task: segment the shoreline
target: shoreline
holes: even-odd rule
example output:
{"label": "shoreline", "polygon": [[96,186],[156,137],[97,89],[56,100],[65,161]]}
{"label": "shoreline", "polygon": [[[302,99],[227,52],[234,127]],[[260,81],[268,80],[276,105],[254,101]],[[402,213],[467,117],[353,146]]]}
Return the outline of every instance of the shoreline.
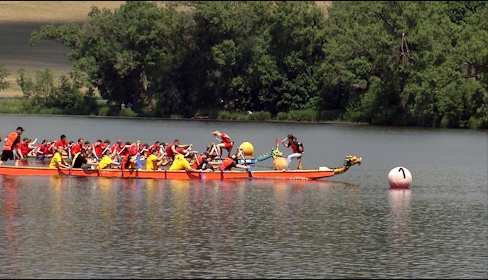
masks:
{"label": "shoreline", "polygon": [[180,121],[196,121],[219,122],[248,122],[271,123],[287,123],[294,124],[298,123],[303,124],[337,124],[360,125],[371,125],[367,123],[349,122],[323,121],[315,121],[317,122],[309,121],[290,121],[270,120],[266,121],[260,120],[236,120],[218,119],[204,118],[200,117],[184,118],[169,118],[147,117],[137,117],[115,116],[108,116],[86,115],[75,115],[41,114],[14,114],[0,113],[0,115],[25,116],[36,116],[59,117],[66,117],[89,118],[122,119],[133,119],[156,120],[173,121],[171,120]]}

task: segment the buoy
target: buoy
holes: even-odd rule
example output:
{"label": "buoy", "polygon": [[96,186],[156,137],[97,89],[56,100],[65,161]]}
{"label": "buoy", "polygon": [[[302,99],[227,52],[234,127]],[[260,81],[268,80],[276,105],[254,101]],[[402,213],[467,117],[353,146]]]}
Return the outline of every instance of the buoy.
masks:
{"label": "buoy", "polygon": [[254,156],[254,149],[253,145],[249,142],[244,142],[240,144],[239,149],[240,147],[243,151],[244,155],[246,159],[249,158],[253,158]]}
{"label": "buoy", "polygon": [[389,172],[388,177],[388,182],[390,186],[390,188],[395,189],[408,189],[412,181],[412,176],[409,170],[404,167],[395,167]]}

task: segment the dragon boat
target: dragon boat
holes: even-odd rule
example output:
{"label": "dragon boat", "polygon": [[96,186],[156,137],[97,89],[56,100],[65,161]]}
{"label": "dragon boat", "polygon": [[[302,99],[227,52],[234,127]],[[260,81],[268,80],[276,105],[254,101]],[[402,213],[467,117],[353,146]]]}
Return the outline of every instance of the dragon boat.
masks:
{"label": "dragon boat", "polygon": [[347,155],[342,166],[334,168],[320,167],[317,169],[301,170],[301,159],[299,159],[299,170],[284,170],[286,159],[283,154],[279,149],[279,142],[277,139],[276,146],[266,153],[254,158],[252,144],[242,145],[239,147],[243,152],[239,161],[242,164],[253,164],[273,157],[273,170],[253,170],[205,171],[196,172],[188,171],[170,171],[166,169],[156,170],[126,169],[115,168],[111,169],[89,169],[83,168],[61,169],[55,169],[43,166],[14,166],[4,165],[0,166],[0,175],[25,176],[49,176],[72,177],[92,177],[115,178],[152,179],[177,180],[230,180],[253,179],[290,180],[316,180],[325,178],[344,173],[352,166],[357,164],[361,164],[363,158],[352,155]]}
{"label": "dragon boat", "polygon": [[203,171],[199,172],[181,171],[157,170],[119,169],[54,169],[46,167],[28,166],[10,166],[4,165],[0,166],[0,175],[25,176],[49,176],[72,177],[93,177],[116,178],[153,179],[176,180],[190,180],[194,179],[201,180],[229,180],[252,179],[291,180],[316,180],[333,176],[338,174],[342,174],[355,164],[361,164],[362,158],[357,156],[347,155],[343,165],[337,168],[331,168],[321,167],[317,169],[305,170],[291,170],[287,171],[279,170],[265,170],[247,171],[241,170],[219,171]]}

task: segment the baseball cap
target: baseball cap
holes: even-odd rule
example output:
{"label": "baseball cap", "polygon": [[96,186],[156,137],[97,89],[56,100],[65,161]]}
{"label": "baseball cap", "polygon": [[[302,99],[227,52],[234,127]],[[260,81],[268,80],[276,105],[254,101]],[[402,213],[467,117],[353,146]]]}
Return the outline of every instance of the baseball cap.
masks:
{"label": "baseball cap", "polygon": [[21,127],[17,127],[16,131],[17,130],[26,131]]}

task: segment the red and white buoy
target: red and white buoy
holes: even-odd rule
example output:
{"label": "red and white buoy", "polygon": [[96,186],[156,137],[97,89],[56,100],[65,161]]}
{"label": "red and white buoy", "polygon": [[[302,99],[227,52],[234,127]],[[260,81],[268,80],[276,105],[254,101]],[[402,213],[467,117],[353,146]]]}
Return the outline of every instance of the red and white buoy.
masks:
{"label": "red and white buoy", "polygon": [[390,186],[390,188],[395,189],[408,189],[412,181],[412,176],[409,170],[404,167],[395,167],[389,172],[388,177],[388,182]]}

